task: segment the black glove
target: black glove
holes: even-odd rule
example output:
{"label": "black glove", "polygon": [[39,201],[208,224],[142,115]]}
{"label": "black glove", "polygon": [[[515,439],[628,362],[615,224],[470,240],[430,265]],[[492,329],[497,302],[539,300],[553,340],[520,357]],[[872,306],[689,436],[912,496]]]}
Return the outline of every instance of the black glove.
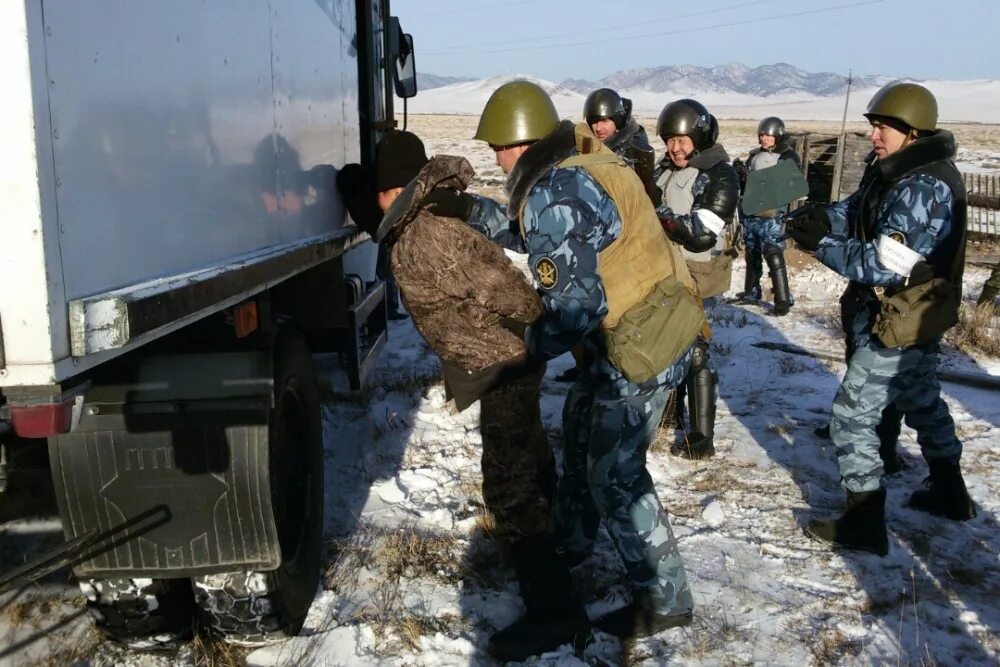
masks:
{"label": "black glove", "polygon": [[475,200],[471,195],[449,188],[435,188],[425,196],[421,203],[428,211],[437,216],[456,218],[467,222],[471,215]]}
{"label": "black glove", "polygon": [[824,207],[816,204],[806,204],[785,217],[783,221],[785,223],[788,235],[804,250],[813,251],[817,249],[821,239],[828,235],[831,229],[828,217]]}

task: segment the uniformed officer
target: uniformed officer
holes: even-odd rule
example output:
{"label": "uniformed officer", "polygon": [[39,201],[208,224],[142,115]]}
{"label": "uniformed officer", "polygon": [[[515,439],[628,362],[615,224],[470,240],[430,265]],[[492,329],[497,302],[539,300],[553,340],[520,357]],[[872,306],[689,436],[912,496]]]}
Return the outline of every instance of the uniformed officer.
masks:
{"label": "uniformed officer", "polygon": [[[722,232],[733,220],[740,193],[738,177],[723,146],[718,143],[718,122],[701,103],[691,99],[682,99],[667,104],[660,113],[657,123],[657,133],[665,143],[667,150],[655,173],[656,182],[662,193],[662,202],[657,211],[668,237],[682,246],[688,262],[707,264],[713,261],[712,253]],[[683,442],[671,446],[671,453],[687,458],[702,459],[715,455],[714,432],[717,392],[717,374],[709,355],[709,346],[706,338],[700,338],[695,348],[692,366],[683,387],[687,396],[691,431]]]}
{"label": "uniformed officer", "polygon": [[[976,515],[959,467],[962,448],[936,376],[938,347],[942,335],[956,320],[960,302],[966,238],[965,188],[953,161],[957,149],[952,133],[937,128],[937,103],[931,92],[918,84],[895,82],[882,87],[870,101],[865,117],[870,121],[875,160],[855,194],[836,204],[803,207],[788,219],[790,234],[805,249],[815,249],[817,260],[850,280],[845,293],[845,325],[854,347],[832,409],[831,436],[837,453],[842,485],[847,493],[846,509],[840,518],[809,521],[806,534],[834,545],[884,555],[888,552],[882,467],[876,428],[886,407],[894,403],[914,430],[930,472],[925,488],[910,495],[909,507],[962,522]],[[907,318],[898,317],[891,300],[908,300],[923,293],[930,308]]]}
{"label": "uniformed officer", "polygon": [[540,359],[551,359],[582,343],[590,353],[566,399],[563,414],[563,475],[558,484],[554,511],[555,527],[570,563],[583,563],[592,551],[602,518],[622,559],[633,588],[633,603],[596,621],[599,627],[623,637],[646,635],[691,622],[693,601],[676,541],[645,465],[645,455],[663,410],[669,389],[681,381],[690,365],[691,343],[704,315],[693,296],[690,302],[699,315],[677,358],[643,382],[632,382],[610,361],[606,336],[629,310],[645,297],[645,287],[674,276],[690,290],[694,289],[679,252],[672,249],[661,231],[653,208],[636,174],[604,147],[586,124],[561,121],[546,91],[528,81],[513,81],[498,87],[485,106],[475,137],[491,145],[498,165],[507,173],[508,216],[480,216],[480,231],[528,253],[531,270],[540,287],[545,312],[524,334],[530,353]]}
{"label": "uniformed officer", "polygon": [[[629,164],[640,178],[647,193],[654,201],[659,202],[659,190],[655,185],[653,178],[655,159],[655,152],[650,144],[645,130],[631,115],[632,102],[609,88],[601,88],[590,93],[584,102],[583,117],[597,138]],[[574,382],[579,373],[578,366],[573,366],[554,378],[561,382]],[[578,349],[577,356],[582,353]]]}
{"label": "uniformed officer", "polygon": [[[551,530],[551,504],[556,478],[554,462],[540,415],[540,384],[546,365],[528,355],[522,333],[525,326],[541,314],[541,299],[500,247],[466,225],[475,207],[476,197],[463,192],[475,173],[464,157],[436,156],[428,162],[420,139],[410,132],[393,130],[380,141],[374,177],[377,207],[387,212],[381,223],[393,273],[416,329],[440,358],[446,388],[460,411],[478,401],[480,405],[482,492],[484,501],[496,523],[492,536],[509,550],[526,610],[523,619],[489,637],[489,653],[501,660],[516,660],[589,634],[589,621],[582,605],[574,600],[571,575]],[[363,213],[365,201],[344,192],[353,215]]]}
{"label": "uniformed officer", "polygon": [[[783,209],[742,216],[746,258],[746,269],[744,290],[736,295],[738,302],[753,303],[761,299],[760,281],[763,271],[763,261],[767,262],[774,293],[773,315],[782,316],[787,314],[793,302],[790,292],[786,265],[783,253],[784,245],[784,232],[778,214],[788,210]],[[785,125],[781,119],[773,116],[762,119],[757,128],[759,147],[752,150],[748,156],[747,169],[748,174],[772,167],[783,161],[789,161],[800,167],[800,160],[793,148],[787,144]]]}

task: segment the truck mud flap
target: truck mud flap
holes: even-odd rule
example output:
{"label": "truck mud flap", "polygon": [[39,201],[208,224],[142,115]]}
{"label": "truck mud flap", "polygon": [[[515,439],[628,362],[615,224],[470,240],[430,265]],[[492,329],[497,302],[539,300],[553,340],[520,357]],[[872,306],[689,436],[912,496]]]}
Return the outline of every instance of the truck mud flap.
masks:
{"label": "truck mud flap", "polygon": [[280,551],[271,502],[268,457],[268,416],[271,405],[271,363],[268,353],[245,353],[167,356],[144,361],[133,383],[93,386],[84,397],[80,420],[72,432],[48,438],[54,487],[67,541],[95,533],[74,569],[79,577],[186,577],[228,570],[269,570],[280,566]]}
{"label": "truck mud flap", "polygon": [[374,366],[382,349],[387,341],[387,311],[385,282],[379,281],[362,298],[349,307],[350,340],[349,345],[348,372],[351,390],[361,389],[368,375]]}

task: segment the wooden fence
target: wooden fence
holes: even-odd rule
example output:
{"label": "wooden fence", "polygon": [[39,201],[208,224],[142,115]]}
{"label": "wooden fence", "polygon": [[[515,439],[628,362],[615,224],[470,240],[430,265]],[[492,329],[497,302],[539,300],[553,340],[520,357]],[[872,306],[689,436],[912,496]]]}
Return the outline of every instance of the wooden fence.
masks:
{"label": "wooden fence", "polygon": [[1000,236],[1000,190],[1000,175],[993,175],[977,173],[962,173],[963,179],[967,190],[968,196],[967,228],[970,232],[993,236]]}

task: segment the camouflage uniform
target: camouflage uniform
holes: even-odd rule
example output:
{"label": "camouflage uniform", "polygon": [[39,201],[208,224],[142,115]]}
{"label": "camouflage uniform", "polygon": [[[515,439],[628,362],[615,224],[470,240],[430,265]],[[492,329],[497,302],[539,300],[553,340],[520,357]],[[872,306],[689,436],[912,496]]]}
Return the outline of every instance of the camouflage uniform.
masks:
{"label": "camouflage uniform", "polygon": [[600,324],[607,311],[606,293],[598,270],[597,255],[621,234],[622,223],[613,200],[582,167],[556,168],[557,163],[576,152],[560,144],[556,156],[552,144],[568,131],[572,147],[572,125],[565,123],[545,139],[536,143],[520,158],[506,183],[512,200],[507,212],[516,215],[523,203],[524,238],[514,238],[517,222],[499,214],[499,207],[482,199],[477,201],[470,223],[488,236],[528,255],[530,267],[541,289],[544,316],[526,329],[526,339],[531,354],[542,361],[557,357],[582,342],[590,357],[569,394],[563,413],[564,469],[558,485],[554,511],[555,528],[571,562],[584,560],[591,552],[599,518],[603,518],[635,587],[648,591],[658,614],[679,614],[692,610],[693,602],[674,536],[645,466],[646,452],[663,411],[668,391],[684,378],[690,364],[691,350],[653,379],[640,385],[628,381],[608,360]]}
{"label": "camouflage uniform", "polygon": [[[769,253],[782,253],[785,246],[784,239],[784,229],[780,215],[789,209],[785,206],[768,215],[743,215],[741,212],[747,265],[747,276],[745,284],[754,299],[761,299],[760,278],[763,274],[763,260]],[[759,148],[751,151],[747,161],[748,173],[775,166],[779,161],[789,160],[799,165],[799,159],[796,153],[789,149],[778,151],[767,151]]]}
{"label": "camouflage uniform", "polygon": [[817,260],[851,280],[843,298],[853,306],[845,309],[844,327],[851,351],[847,372],[834,400],[830,432],[837,452],[842,484],[851,493],[879,490],[883,468],[876,431],[884,409],[894,403],[906,416],[907,423],[916,430],[923,455],[929,461],[940,459],[957,462],[963,452],[936,376],[938,341],[902,348],[885,348],[871,332],[880,305],[872,288],[895,290],[904,286],[907,278],[879,246],[886,244],[904,245],[941,276],[959,252],[964,253],[964,220],[957,214],[952,186],[929,171],[928,165],[943,163],[954,155],[954,140],[948,132],[939,131],[885,158],[868,171],[859,191],[844,201],[826,207],[831,229],[816,251]]}

